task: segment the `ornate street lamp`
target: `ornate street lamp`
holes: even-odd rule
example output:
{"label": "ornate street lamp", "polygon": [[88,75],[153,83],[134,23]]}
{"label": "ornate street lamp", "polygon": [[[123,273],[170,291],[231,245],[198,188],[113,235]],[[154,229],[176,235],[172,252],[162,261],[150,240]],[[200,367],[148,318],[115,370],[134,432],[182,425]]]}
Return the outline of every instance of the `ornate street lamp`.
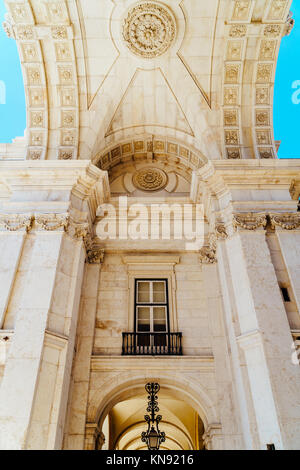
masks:
{"label": "ornate street lamp", "polygon": [[165,441],[165,433],[160,431],[158,425],[162,418],[161,414],[160,416],[155,414],[159,412],[157,392],[158,393],[160,389],[159,383],[146,383],[145,389],[148,394],[148,406],[146,411],[150,413],[150,415],[145,415],[144,418],[148,425],[147,431],[142,433],[141,440],[147,444],[148,450],[159,450],[160,444]]}

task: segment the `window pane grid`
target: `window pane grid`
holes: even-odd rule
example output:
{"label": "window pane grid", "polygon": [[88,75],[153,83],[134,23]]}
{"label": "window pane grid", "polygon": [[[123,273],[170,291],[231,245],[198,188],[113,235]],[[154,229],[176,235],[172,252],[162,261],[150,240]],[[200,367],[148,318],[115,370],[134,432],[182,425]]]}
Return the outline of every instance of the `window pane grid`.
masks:
{"label": "window pane grid", "polygon": [[167,284],[166,280],[137,280],[136,285],[136,331],[142,333],[167,333],[167,319],[168,315],[167,294]]}

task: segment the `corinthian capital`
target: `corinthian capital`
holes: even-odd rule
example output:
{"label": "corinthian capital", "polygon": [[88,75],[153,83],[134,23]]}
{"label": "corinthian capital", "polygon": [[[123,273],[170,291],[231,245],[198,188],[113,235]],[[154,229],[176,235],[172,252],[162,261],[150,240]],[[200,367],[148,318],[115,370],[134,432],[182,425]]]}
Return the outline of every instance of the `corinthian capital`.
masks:
{"label": "corinthian capital", "polygon": [[87,250],[87,259],[89,264],[101,264],[103,263],[105,250],[104,249],[100,249],[92,248]]}
{"label": "corinthian capital", "polygon": [[217,252],[216,236],[212,233],[209,238],[209,241],[208,246],[204,246],[200,251],[200,255],[199,260],[200,258],[200,263],[205,264],[212,264],[217,262],[216,252]]}
{"label": "corinthian capital", "polygon": [[288,230],[292,230],[299,229],[300,227],[300,213],[271,213],[269,214],[272,226],[274,228],[277,226],[282,228],[283,229]]}
{"label": "corinthian capital", "polygon": [[238,214],[234,214],[233,217],[233,224],[235,228],[239,227],[246,230],[255,230],[261,227],[265,227],[267,223],[266,214],[262,213],[240,213]]}

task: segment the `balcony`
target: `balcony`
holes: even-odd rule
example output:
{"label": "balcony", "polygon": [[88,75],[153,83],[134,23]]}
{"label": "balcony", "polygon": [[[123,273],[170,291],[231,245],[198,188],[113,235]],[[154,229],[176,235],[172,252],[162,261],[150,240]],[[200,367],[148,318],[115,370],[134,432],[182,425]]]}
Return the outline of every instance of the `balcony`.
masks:
{"label": "balcony", "polygon": [[182,355],[182,333],[154,333],[136,332],[132,333],[126,332],[122,334],[122,355],[132,355],[163,356]]}

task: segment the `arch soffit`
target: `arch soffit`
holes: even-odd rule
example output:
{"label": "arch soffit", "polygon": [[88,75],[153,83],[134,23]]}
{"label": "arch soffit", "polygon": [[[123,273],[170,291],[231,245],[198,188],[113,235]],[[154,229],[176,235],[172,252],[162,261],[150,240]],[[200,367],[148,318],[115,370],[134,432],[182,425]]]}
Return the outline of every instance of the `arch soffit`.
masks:
{"label": "arch soffit", "polygon": [[215,405],[202,385],[196,383],[191,379],[180,378],[176,380],[165,373],[160,376],[147,376],[147,379],[140,375],[132,377],[132,375],[127,374],[122,384],[119,384],[120,375],[118,375],[105,383],[101,389],[97,390],[91,395],[87,418],[89,423],[99,423],[100,429],[105,418],[114,405],[127,398],[135,396],[140,393],[144,389],[145,381],[158,381],[162,387],[170,392],[170,394],[178,398],[178,394],[196,411],[202,420],[206,429],[210,423],[218,423],[218,414]]}
{"label": "arch soffit", "polygon": [[94,157],[93,162],[98,168],[108,171],[120,164],[128,164],[148,159],[149,161],[154,157],[158,162],[168,162],[169,164],[178,166],[188,170],[188,174],[204,166],[210,161],[201,152],[194,147],[180,140],[172,138],[145,135],[139,136],[121,141],[117,144],[111,145],[99,153]]}

